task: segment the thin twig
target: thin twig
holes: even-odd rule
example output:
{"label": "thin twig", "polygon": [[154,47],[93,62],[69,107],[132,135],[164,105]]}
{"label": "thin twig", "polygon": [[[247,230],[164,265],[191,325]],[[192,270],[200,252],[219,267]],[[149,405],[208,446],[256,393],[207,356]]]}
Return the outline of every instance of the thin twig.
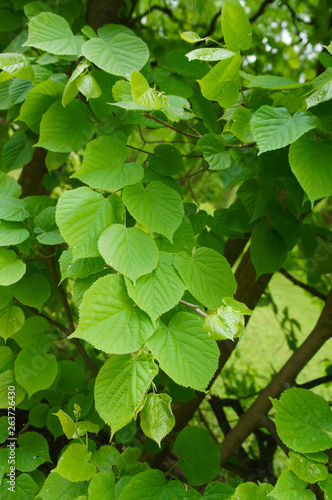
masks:
{"label": "thin twig", "polygon": [[307,389],[311,389],[320,385],[326,384],[327,383],[332,382],[332,376],[331,374],[329,375],[323,376],[306,382],[302,384],[296,384],[296,387],[301,388]]}
{"label": "thin twig", "polygon": [[141,152],[145,154],[152,155],[154,155],[154,153],[148,152],[142,149],[131,146],[127,144],[127,148],[128,147],[137,151]]}
{"label": "thin twig", "polygon": [[67,336],[71,334],[70,330],[60,323],[56,321],[42,313],[41,313],[36,309],[32,307],[23,304],[16,299],[14,299],[15,303],[17,303],[19,306],[24,307],[33,313],[33,314],[41,317],[48,321],[48,323],[56,327],[61,331]]}
{"label": "thin twig", "polygon": [[193,127],[185,122],[180,122],[181,125],[185,126],[197,134],[197,136],[202,137],[200,133]]}
{"label": "thin twig", "polygon": [[193,304],[182,300],[181,300],[178,302],[188,307],[193,309],[200,315],[205,318],[205,317],[209,316],[201,310],[198,305]]}
{"label": "thin twig", "polygon": [[206,171],[210,168],[208,167],[206,167],[194,173],[190,174],[190,173],[185,176],[178,178],[177,179],[177,180],[181,180],[190,178]]}
{"label": "thin twig", "polygon": [[191,185],[190,180],[188,177],[187,181],[188,187],[192,196],[193,199],[197,205],[198,206],[200,205],[196,198]]}
{"label": "thin twig", "polygon": [[200,418],[204,424],[210,435],[218,445],[220,444],[218,440],[214,434],[213,433],[203,413],[199,408],[198,411]]}
{"label": "thin twig", "polygon": [[199,135],[195,135],[190,133],[185,132],[162,120],[153,115],[147,114],[149,113],[144,112],[143,115],[144,116],[149,119],[151,119],[161,124],[166,127],[171,129],[185,136],[194,138],[199,139],[200,137]]}
{"label": "thin twig", "polygon": [[324,294],[320,292],[313,287],[302,282],[288,273],[284,268],[280,269],[280,273],[284,276],[295,285],[298,286],[312,294],[312,295],[317,297],[324,301],[326,300],[327,296]]}

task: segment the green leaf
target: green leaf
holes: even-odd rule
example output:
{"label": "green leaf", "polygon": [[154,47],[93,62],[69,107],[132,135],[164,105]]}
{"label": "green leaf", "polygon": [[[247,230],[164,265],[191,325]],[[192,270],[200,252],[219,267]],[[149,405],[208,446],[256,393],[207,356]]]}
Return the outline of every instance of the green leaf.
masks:
{"label": "green leaf", "polygon": [[218,482],[212,482],[207,485],[207,486],[204,493],[203,498],[207,500],[226,500],[231,499],[232,494],[234,493],[234,489],[230,485]]}
{"label": "green leaf", "polygon": [[233,295],[236,290],[236,282],[230,266],[225,258],[217,252],[208,248],[202,247],[197,249],[192,257],[184,252],[178,253],[175,257],[174,264],[190,292],[196,299],[207,307],[212,308],[216,308],[220,307],[223,297],[228,297]]}
{"label": "green leaf", "polygon": [[106,263],[117,271],[123,274],[129,278],[135,283],[140,276],[150,273],[156,268],[159,258],[159,254],[157,246],[155,242],[150,236],[140,229],[135,227],[126,227],[120,224],[113,224],[104,231],[101,236],[98,243],[98,248]]}
{"label": "green leaf", "polygon": [[0,495],[3,500],[11,500],[17,498],[24,500],[33,500],[38,490],[38,486],[31,476],[27,474],[23,473],[15,478],[15,488],[14,493],[8,488],[12,487],[11,483],[10,478],[3,478],[0,490]]}
{"label": "green leaf", "polygon": [[34,231],[37,235],[36,239],[42,244],[51,245],[57,245],[63,243],[64,241],[56,224],[55,217],[55,207],[48,207],[43,210],[40,213],[35,219],[34,223],[35,225]]}
{"label": "green leaf", "polygon": [[219,350],[215,341],[209,339],[203,331],[203,322],[201,318],[193,314],[180,312],[173,316],[168,326],[161,323],[159,328],[154,335],[147,340],[146,345],[153,353],[154,357],[158,360],[163,371],[177,383],[184,386],[188,386],[201,391],[205,390],[209,382],[213,376],[217,368],[219,356]]}
{"label": "green leaf", "polygon": [[22,199],[13,198],[8,196],[2,196],[0,202],[0,218],[9,221],[22,221],[26,219],[31,214],[26,210],[24,202]]}
{"label": "green leaf", "polygon": [[74,278],[85,278],[103,271],[105,263],[101,257],[82,259],[78,259],[74,262],[72,262],[73,258],[72,250],[68,249],[63,252],[59,260],[60,267],[61,273],[61,282],[69,277]]}
{"label": "green leaf", "polygon": [[113,466],[116,465],[120,457],[120,453],[114,446],[108,445],[101,445],[97,450],[93,452],[92,459],[92,463],[102,472],[107,472],[111,471]]}
{"label": "green leaf", "polygon": [[159,181],[153,181],[146,188],[141,184],[137,184],[133,186],[124,187],[122,198],[124,203],[131,214],[137,221],[152,230],[166,236],[171,242],[174,233],[181,223],[184,214],[183,205],[180,195],[172,189]]}
{"label": "green leaf", "polygon": [[174,447],[174,453],[182,459],[178,461],[178,465],[186,476],[190,484],[196,486],[208,483],[216,477],[220,470],[220,446],[215,442],[206,429],[195,427],[188,427],[181,431],[176,440]]}
{"label": "green leaf", "polygon": [[253,142],[253,137],[251,129],[251,125],[252,113],[246,108],[242,106],[238,106],[234,111],[232,117],[233,122],[231,126],[231,132],[244,143],[249,143]]}
{"label": "green leaf", "polygon": [[119,356],[112,356],[102,367],[97,376],[95,386],[95,402],[97,411],[106,423],[111,426],[111,435],[113,436],[115,432],[123,427],[136,417],[143,403],[144,397],[153,379],[158,374],[158,369],[151,356],[149,356],[143,353],[135,358],[130,354]]}
{"label": "green leaf", "polygon": [[294,142],[311,129],[318,127],[318,119],[309,112],[298,111],[292,116],[286,108],[275,108],[265,105],[258,109],[253,116],[252,121],[252,130],[254,138],[257,142],[259,147],[259,154],[268,151],[282,148]]}
{"label": "green leaf", "polygon": [[63,84],[56,81],[47,80],[37,85],[29,91],[21,107],[19,116],[16,120],[25,122],[31,130],[36,133],[39,133],[40,122],[44,114],[54,102],[61,98],[64,88]]}
{"label": "green leaf", "polygon": [[35,308],[40,312],[42,307],[49,298],[51,294],[51,288],[50,284],[48,280],[43,274],[39,273],[35,273],[27,277],[23,277],[14,287],[14,294],[15,298],[25,305]]}
{"label": "green leaf", "polygon": [[80,55],[82,43],[84,41],[83,37],[75,37],[72,32],[68,23],[63,17],[56,15],[52,13],[44,12],[32,18],[29,23],[29,36],[27,42],[22,46],[34,47],[43,50],[52,54],[63,55]]}
{"label": "green leaf", "polygon": [[33,426],[38,428],[42,428],[46,426],[47,416],[50,408],[48,404],[46,403],[37,403],[37,404],[33,406],[29,413],[29,419],[28,423]]}
{"label": "green leaf", "polygon": [[56,170],[64,164],[65,164],[68,158],[69,154],[67,153],[59,153],[51,151],[48,151],[46,155],[45,163],[47,168],[50,173],[54,170]]}
{"label": "green leaf", "polygon": [[22,260],[18,259],[16,254],[13,250],[8,250],[0,249],[0,285],[7,286],[15,283],[20,280],[25,273],[26,269],[26,265]]}
{"label": "green leaf", "polygon": [[210,170],[222,170],[227,168],[232,164],[232,160],[229,154],[225,152],[225,143],[223,137],[216,134],[209,133],[200,138],[197,144],[201,149],[205,159],[209,164]]}
{"label": "green leaf", "polygon": [[84,75],[81,75],[77,80],[77,87],[81,94],[85,96],[87,100],[92,99],[98,98],[101,94],[102,92],[100,87],[97,82],[93,77],[92,75],[88,74]]}
{"label": "green leaf", "polygon": [[43,345],[47,345],[46,349],[50,345],[48,336],[44,333],[48,331],[49,324],[45,318],[35,315],[26,320],[23,327],[14,335],[14,339],[17,344],[22,348],[30,347],[33,345],[38,344],[39,347]]}
{"label": "green leaf", "polygon": [[124,488],[119,496],[118,500],[140,500],[143,498],[147,500],[182,500],[185,496],[185,489],[183,483],[177,480],[175,481],[166,481],[164,474],[159,470],[150,469],[134,476],[131,480]]}
{"label": "green leaf", "polygon": [[226,339],[233,340],[241,336],[244,330],[244,318],[242,314],[238,311],[234,310],[228,306],[223,306],[217,310],[217,312],[207,316],[204,322],[204,330],[210,338],[217,340],[222,340]]}
{"label": "green leaf", "polygon": [[329,101],[332,96],[332,77],[328,77],[326,80],[325,73],[321,74],[314,80],[318,80],[319,82],[314,91],[310,93],[306,100],[307,107],[308,109],[317,105],[323,102]]}
{"label": "green leaf", "polygon": [[89,500],[116,500],[115,491],[115,477],[113,473],[109,471],[105,472],[100,472],[94,475],[89,485]]}
{"label": "green leaf", "polygon": [[290,498],[293,500],[315,500],[316,496],[312,491],[306,489],[308,482],[303,481],[299,478],[290,470],[284,470],[280,475],[277,481],[275,488],[270,493],[269,491],[269,496],[276,500],[287,500]]}
{"label": "green leaf", "polygon": [[39,346],[33,345],[35,346],[23,348],[17,356],[15,363],[15,376],[17,381],[28,393],[30,398],[36,392],[49,388],[56,378],[58,371],[56,357],[52,354],[46,354],[41,351]]}
{"label": "green leaf", "polygon": [[139,307],[147,313],[155,324],[159,316],[176,306],[183,295],[185,287],[182,281],[178,275],[173,265],[174,258],[171,254],[161,253],[159,258],[159,262],[155,270],[150,274],[142,277],[138,279],[135,285],[126,279],[127,290],[129,295]]}
{"label": "green leaf", "polygon": [[148,83],[144,76],[140,73],[136,71],[131,72],[130,82],[132,95],[135,102],[143,106],[149,110],[157,110],[162,108],[163,102],[156,90],[150,88]]}
{"label": "green leaf", "polygon": [[201,78],[205,76],[209,69],[209,66],[203,61],[189,61],[186,57],[186,49],[180,49],[178,50],[173,50],[168,52],[163,62],[163,67],[167,69],[169,72],[178,74],[179,75],[187,76],[195,78]]}
{"label": "green leaf", "polygon": [[240,302],[239,302],[231,297],[224,297],[222,301],[223,304],[230,307],[234,310],[239,312],[243,315],[252,315],[253,311],[249,309],[246,305]]}
{"label": "green leaf", "polygon": [[158,394],[150,393],[146,398],[140,418],[140,425],[145,435],[157,442],[160,448],[161,441],[173,428],[175,424],[175,419],[171,407],[172,398],[166,394]]}
{"label": "green leaf", "polygon": [[33,78],[34,74],[33,70],[28,59],[22,54],[16,53],[2,53],[0,56],[0,68],[4,71],[10,74],[11,76],[24,79],[29,79]]}
{"label": "green leaf", "polygon": [[165,237],[160,237],[154,238],[160,250],[171,253],[177,253],[181,251],[186,251],[190,256],[192,253],[192,251],[195,246],[195,240],[192,225],[189,219],[184,216],[181,224],[175,232],[173,238],[173,244]]}
{"label": "green leaf", "polygon": [[62,106],[66,106],[75,98],[79,91],[77,84],[78,82],[78,77],[83,73],[85,69],[89,67],[89,63],[85,60],[75,68],[73,72],[69,78],[63,91],[62,100]]}
{"label": "green leaf", "polygon": [[222,7],[222,31],[227,48],[232,51],[236,52],[249,49],[251,45],[252,35],[251,27],[246,13],[239,0],[225,0]]}
{"label": "green leaf", "polygon": [[22,192],[22,188],[14,178],[2,172],[0,172],[0,195],[2,196],[4,195],[13,197],[17,198],[20,196]]}
{"label": "green leaf", "polygon": [[8,386],[15,386],[15,400],[16,406],[20,404],[24,398],[26,394],[25,390],[18,384],[16,382],[14,375],[14,370],[9,369],[0,374],[0,408],[8,410]]}
{"label": "green leaf", "polygon": [[5,165],[6,171],[10,171],[15,170],[21,168],[30,162],[32,158],[33,154],[33,147],[32,149],[33,142],[29,140],[26,134],[18,130],[13,135],[9,141],[4,146],[2,154]]}
{"label": "green leaf", "polygon": [[53,500],[56,498],[60,498],[63,500],[71,500],[80,498],[80,497],[88,494],[88,486],[86,482],[76,482],[74,483],[63,477],[57,473],[53,469],[47,477],[45,482],[41,490],[38,495],[43,500]]}
{"label": "green leaf", "polygon": [[74,422],[70,417],[69,415],[68,415],[60,409],[55,415],[59,418],[63,431],[67,438],[67,439],[71,439],[72,438],[76,431],[76,427]]}
{"label": "green leaf", "polygon": [[330,500],[332,497],[332,474],[329,474],[327,478],[323,481],[320,481],[318,484],[320,488],[324,491],[324,496],[325,500]]}
{"label": "green leaf", "polygon": [[30,234],[28,230],[24,226],[19,223],[15,222],[0,221],[0,246],[4,246],[17,245],[23,242],[28,238]]}
{"label": "green leaf", "polygon": [[40,465],[46,462],[51,462],[49,454],[49,448],[46,439],[40,434],[36,432],[27,432],[18,437],[18,447],[16,450],[16,465],[17,469],[23,472],[29,472],[35,470]]}
{"label": "green leaf", "polygon": [[307,458],[303,455],[298,454],[291,451],[289,454],[290,463],[289,467],[299,478],[312,484],[317,483],[315,482],[320,481],[325,480],[328,474],[328,470],[327,467],[319,463],[314,461]]}
{"label": "green leaf", "polygon": [[83,182],[94,188],[101,189],[108,191],[119,190],[125,186],[135,184],[143,178],[144,172],[143,167],[137,163],[124,163],[128,153],[128,149],[122,141],[114,137],[108,136],[101,136],[89,143],[86,148],[83,163],[79,171],[71,176],[79,179]]}
{"label": "green leaf", "polygon": [[179,173],[184,171],[184,167],[182,155],[180,153],[174,146],[170,145],[158,145],[154,150],[154,155],[149,155],[149,166],[156,172],[162,175],[166,176],[171,177]]}
{"label": "green leaf", "polygon": [[[154,329],[150,320],[146,314],[138,309],[127,294],[124,280],[122,276],[112,274],[103,277],[96,281],[85,293],[80,308],[80,319],[78,327],[71,337],[80,338],[87,340],[97,348],[109,353],[122,354],[137,351],[153,333]],[[93,303],[93,313],[91,308]]]}
{"label": "green leaf", "polygon": [[269,211],[269,203],[276,198],[276,189],[270,185],[261,183],[254,179],[249,179],[242,184],[237,191],[237,195],[248,213],[250,223],[261,217],[265,216]]}
{"label": "green leaf", "polygon": [[90,462],[91,454],[84,445],[75,443],[69,445],[60,458],[57,466],[53,471],[72,482],[77,482],[90,480],[96,474],[96,467]]}
{"label": "green leaf", "polygon": [[260,500],[265,500],[270,499],[269,494],[273,490],[273,486],[269,484],[256,484],[251,482],[247,482],[239,485],[236,489],[233,496],[228,497],[233,500],[253,500],[251,499]]}
{"label": "green leaf", "polygon": [[91,120],[89,108],[83,102],[76,100],[72,100],[65,109],[59,101],[54,102],[43,116],[40,125],[40,137],[37,146],[53,151],[62,153],[75,151],[84,147],[91,139],[95,132],[96,126]]}
{"label": "green leaf", "polygon": [[57,390],[65,393],[66,394],[77,394],[85,388],[86,384],[86,373],[84,368],[80,365],[73,361],[67,360],[62,360],[58,362],[58,373]]}
{"label": "green leaf", "polygon": [[18,331],[23,327],[25,320],[25,316],[21,308],[14,306],[8,306],[8,307],[0,311],[0,336],[5,340],[10,337],[11,337]]}
{"label": "green leaf", "polygon": [[216,101],[223,107],[228,108],[234,105],[237,101],[239,94],[239,90],[237,80],[242,60],[240,55],[238,53],[233,57],[222,60],[215,65],[203,79],[198,80],[203,96],[210,100]]}
{"label": "green leaf", "polygon": [[278,433],[283,442],[292,449],[301,453],[308,453],[320,451],[330,448],[332,445],[332,412],[327,401],[320,396],[308,390],[297,388],[292,388],[283,392],[279,400],[273,399],[271,400],[274,407],[277,411],[275,421]]}
{"label": "green leaf", "polygon": [[84,43],[82,50],[84,56],[95,64],[101,69],[112,74],[128,78],[133,71],[138,71],[147,63],[149,56],[148,46],[130,30],[121,26],[109,24],[99,29],[98,34],[99,38],[93,38]]}
{"label": "green leaf", "polygon": [[267,225],[264,221],[261,220],[256,222],[255,226],[252,233],[250,250],[252,262],[255,268],[257,277],[265,273],[272,273],[279,270],[282,266],[287,256],[287,248],[283,239],[277,231],[272,227]]}
{"label": "green leaf", "polygon": [[189,43],[194,43],[205,40],[205,39],[200,37],[196,32],[188,31],[180,34],[180,35],[183,39]]}
{"label": "green leaf", "polygon": [[99,256],[98,245],[98,240],[101,234],[106,228],[112,224],[122,222],[123,205],[119,196],[113,194],[106,199],[99,193],[93,191],[86,187],[82,187],[64,193],[58,202],[56,213],[56,221],[62,235],[72,249],[74,260],[81,258],[94,257]]}
{"label": "green leaf", "polygon": [[213,61],[220,61],[235,56],[234,52],[225,49],[217,48],[199,48],[201,49],[196,49],[186,54],[186,56],[190,61],[194,60]]}
{"label": "green leaf", "polygon": [[330,160],[332,152],[332,146],[331,141],[324,139],[316,140],[314,133],[309,133],[303,136],[290,146],[289,153],[289,160],[291,168],[295,176],[312,203],[317,199],[332,195],[332,179],[330,173]]}

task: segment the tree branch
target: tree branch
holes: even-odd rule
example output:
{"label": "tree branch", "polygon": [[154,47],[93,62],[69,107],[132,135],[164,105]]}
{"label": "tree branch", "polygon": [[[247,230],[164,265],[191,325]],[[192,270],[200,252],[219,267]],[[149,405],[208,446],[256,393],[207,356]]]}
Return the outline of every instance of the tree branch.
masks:
{"label": "tree branch", "polygon": [[197,135],[193,134],[183,131],[164,121],[160,119],[153,115],[147,114],[149,113],[144,112],[143,115],[144,116],[149,119],[151,119],[161,124],[166,127],[171,129],[187,137],[189,137],[199,139],[201,135]]}
{"label": "tree branch", "polygon": [[228,461],[234,452],[256,428],[259,424],[260,419],[269,411],[272,405],[270,398],[274,398],[278,397],[284,389],[290,386],[300,372],[324,344],[332,336],[332,288],[327,298],[325,305],[316,325],[310,334],[300,347],[296,350],[264,390],[259,395],[255,401],[241,418],[232,430],[226,437],[222,446],[220,460],[221,466]]}
{"label": "tree branch", "polygon": [[178,302],[188,307],[193,309],[201,316],[205,318],[208,316],[207,314],[202,311],[201,310],[198,305],[192,304],[191,303],[181,300]]}
{"label": "tree branch", "polygon": [[265,11],[266,7],[274,2],[274,0],[265,0],[261,5],[257,12],[249,19],[250,23],[252,23],[256,21]]}
{"label": "tree branch", "polygon": [[332,382],[332,374],[324,376],[323,376],[306,382],[302,384],[296,384],[296,387],[306,389],[311,389],[320,385],[326,384],[327,383]]}
{"label": "tree branch", "polygon": [[320,292],[313,287],[302,282],[288,273],[285,269],[279,269],[281,270],[279,272],[283,275],[295,285],[296,285],[307,291],[312,294],[312,295],[317,297],[324,301],[326,300],[327,296],[324,294]]}

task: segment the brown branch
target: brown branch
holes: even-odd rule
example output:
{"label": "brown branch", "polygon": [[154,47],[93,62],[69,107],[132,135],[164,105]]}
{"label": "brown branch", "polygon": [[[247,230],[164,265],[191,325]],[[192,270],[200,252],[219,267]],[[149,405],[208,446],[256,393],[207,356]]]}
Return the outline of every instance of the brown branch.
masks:
{"label": "brown branch", "polygon": [[193,309],[200,315],[205,318],[208,316],[208,315],[201,310],[198,305],[193,304],[182,300],[181,300],[178,302],[188,307]]}
{"label": "brown branch", "polygon": [[71,334],[70,330],[67,328],[62,324],[56,321],[44,314],[39,312],[38,310],[32,307],[23,304],[16,299],[14,297],[14,302],[18,304],[20,307],[24,307],[30,311],[35,315],[39,316],[47,320],[49,324],[50,324],[56,327],[61,331],[67,336]]}
{"label": "brown branch", "polygon": [[265,0],[261,5],[257,12],[249,19],[250,23],[252,23],[256,21],[265,11],[266,7],[274,2],[274,0]]}
{"label": "brown branch", "polygon": [[218,19],[221,15],[221,11],[218,11],[214,16],[211,21],[210,24],[208,31],[206,32],[204,37],[201,38],[206,38],[213,34],[213,33],[215,29],[216,23]]}
{"label": "brown branch", "polygon": [[228,461],[234,452],[258,426],[261,418],[269,411],[272,405],[270,398],[278,398],[283,390],[291,385],[299,373],[332,335],[332,288],[327,298],[325,305],[316,325],[310,334],[300,347],[296,350],[268,385],[261,393],[227,436],[224,441],[221,450],[220,462],[221,466]]}
{"label": "brown branch", "polygon": [[144,116],[149,119],[151,119],[170,129],[175,131],[187,137],[190,137],[198,139],[201,137],[199,135],[195,135],[181,130],[166,122],[160,119],[153,115],[147,114],[149,113],[144,112],[143,115]]}
{"label": "brown branch", "polygon": [[174,15],[172,10],[166,7],[159,6],[157,5],[153,5],[147,10],[143,13],[136,17],[132,20],[132,24],[133,24],[145,17],[149,15],[152,11],[156,10],[162,12],[168,16],[172,21],[177,23],[179,26],[182,25],[182,21],[176,18]]}
{"label": "brown branch", "polygon": [[306,389],[311,389],[320,385],[326,384],[327,383],[332,382],[332,374],[324,376],[323,376],[306,382],[302,384],[296,384],[296,387]]}
{"label": "brown branch", "polygon": [[203,422],[206,428],[210,435],[213,439],[218,445],[220,444],[218,441],[218,440],[212,431],[203,413],[200,409],[198,409],[198,413],[202,422]]}
{"label": "brown branch", "polygon": [[320,292],[313,287],[302,282],[288,273],[285,269],[280,269],[281,270],[279,272],[283,275],[295,285],[298,286],[312,294],[312,295],[317,297],[324,301],[326,300],[327,296],[324,294]]}

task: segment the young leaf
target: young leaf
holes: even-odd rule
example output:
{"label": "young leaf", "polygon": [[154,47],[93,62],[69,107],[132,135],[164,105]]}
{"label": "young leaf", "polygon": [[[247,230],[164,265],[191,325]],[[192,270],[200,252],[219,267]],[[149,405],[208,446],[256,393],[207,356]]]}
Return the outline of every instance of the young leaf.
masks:
{"label": "young leaf", "polygon": [[244,9],[239,0],[225,0],[222,7],[222,31],[227,48],[232,51],[236,52],[249,49],[251,45],[252,36],[252,32],[250,24]]}
{"label": "young leaf", "polygon": [[[249,500],[253,499],[258,500],[263,500],[270,499],[269,494],[273,490],[273,486],[269,484],[256,484],[249,481],[239,485],[236,489],[233,496],[228,498],[234,498],[244,500]],[[300,500],[300,498],[297,499]]]}
{"label": "young leaf", "polygon": [[227,306],[223,306],[217,310],[217,312],[207,316],[204,322],[204,330],[210,338],[217,340],[221,340],[226,339],[233,340],[241,336],[244,330],[244,317],[240,312],[235,310],[231,307]]}
{"label": "young leaf", "polygon": [[142,277],[138,279],[135,286],[130,280],[126,279],[127,290],[129,295],[140,308],[147,313],[155,324],[159,316],[176,306],[183,295],[185,287],[182,281],[178,275],[173,265],[174,256],[166,253],[160,253],[159,262],[155,270],[150,274]]}
{"label": "young leaf", "polygon": [[134,101],[149,110],[157,110],[162,108],[163,104],[162,100],[156,91],[150,87],[147,81],[143,75],[136,71],[132,71],[130,79],[131,90]]}
{"label": "young leaf", "polygon": [[303,136],[290,146],[289,153],[289,160],[291,168],[298,181],[303,189],[307,194],[312,203],[316,200],[332,194],[332,178],[330,174],[330,160],[332,152],[332,145],[330,140],[323,139],[316,140],[314,133],[309,133]]}
{"label": "young leaf", "polygon": [[43,12],[32,18],[29,23],[29,36],[27,41],[24,46],[33,47],[58,55],[79,55],[83,41],[84,41],[83,37],[75,37],[72,32],[68,23],[63,17],[50,13]]}
{"label": "young leaf", "polygon": [[201,49],[196,49],[186,54],[186,56],[190,61],[194,60],[213,61],[220,61],[224,59],[227,59],[234,56],[234,52],[219,48],[199,48]]}
{"label": "young leaf", "polygon": [[61,102],[63,106],[66,106],[75,98],[79,91],[77,84],[79,76],[83,73],[85,69],[89,67],[89,63],[85,60],[77,66],[72,73],[67,82],[63,91],[62,100]]}
{"label": "young leaf", "polygon": [[124,187],[122,199],[124,203],[133,217],[141,224],[145,225],[150,229],[166,236],[171,242],[174,233],[181,223],[184,214],[183,205],[180,195],[175,191],[161,182],[155,181],[145,187],[141,184],[137,184],[133,186]]}
{"label": "young leaf", "polygon": [[26,269],[26,264],[22,260],[18,259],[16,253],[11,250],[0,249],[0,286],[8,286],[20,280],[25,273]]}
{"label": "young leaf", "polygon": [[54,102],[43,116],[40,125],[40,136],[38,146],[56,152],[64,153],[78,150],[84,147],[91,139],[95,132],[95,125],[91,120],[90,111],[86,104],[77,100],[72,100],[65,109],[59,101]]}
{"label": "young leaf", "polygon": [[129,278],[135,283],[140,276],[150,273],[156,268],[159,258],[159,254],[157,246],[155,242],[150,236],[140,229],[135,227],[128,228],[121,224],[113,224],[104,231],[99,239],[98,246],[100,252],[108,265]]}
{"label": "young leaf", "polygon": [[145,64],[149,57],[149,53],[148,48],[145,43],[139,38],[132,31],[125,27],[109,24],[99,29],[98,34],[99,38],[93,38],[84,43],[82,50],[83,55],[103,70],[112,74],[129,78],[130,74],[134,71],[139,71]]}
{"label": "young leaf", "polygon": [[71,176],[79,179],[83,182],[94,188],[101,189],[108,191],[119,190],[125,186],[135,184],[143,179],[144,172],[143,167],[137,163],[124,163],[128,153],[128,149],[122,141],[114,137],[106,136],[101,136],[89,143],[86,148],[83,163],[79,171]]}
{"label": "young leaf", "polygon": [[105,363],[97,376],[95,386],[95,402],[97,411],[106,423],[111,426],[111,435],[113,436],[115,432],[123,427],[135,418],[143,402],[144,397],[153,379],[158,374],[158,367],[154,362],[152,357],[145,354],[141,354],[135,358],[129,354],[120,356],[114,356]]}
{"label": "young leaf", "polygon": [[236,290],[236,281],[229,265],[225,258],[221,254],[211,249],[202,247],[197,249],[192,257],[185,252],[181,252],[176,255],[174,261],[174,265],[187,286],[189,291],[196,299],[207,307],[212,308],[216,308],[220,307],[223,297],[232,296]]}
{"label": "young leaf", "polygon": [[91,454],[84,445],[75,443],[73,443],[66,449],[60,458],[57,466],[53,471],[72,482],[77,482],[90,480],[96,474],[96,467],[90,462]]}
{"label": "young leaf", "polygon": [[178,461],[178,465],[186,476],[190,484],[196,486],[208,483],[216,477],[220,470],[220,447],[213,439],[205,428],[192,427],[188,427],[181,431],[176,440],[174,447],[174,453],[182,459]]}
{"label": "young leaf", "polygon": [[72,438],[76,430],[75,424],[73,420],[71,419],[69,415],[68,415],[60,409],[55,415],[59,418],[64,433],[68,439]]}
{"label": "young leaf", "polygon": [[297,388],[292,388],[283,392],[279,400],[275,399],[271,400],[274,407],[277,411],[275,420],[278,433],[283,442],[289,447],[298,452],[303,453],[310,453],[324,450],[332,447],[332,412],[327,401],[320,396],[308,390]]}
{"label": "young leaf", "polygon": [[97,82],[90,73],[85,75],[80,75],[77,80],[77,88],[81,93],[81,94],[85,96],[87,100],[92,99],[98,98],[101,94],[102,92],[100,87]]}
{"label": "young leaf", "polygon": [[203,39],[205,38],[201,38],[196,32],[188,31],[180,34],[180,35],[183,39],[189,43],[194,43],[205,40]]}
{"label": "young leaf", "polygon": [[234,105],[237,101],[239,94],[239,90],[237,81],[240,67],[242,62],[241,56],[237,53],[235,56],[222,60],[214,66],[204,78],[200,80],[198,80],[203,96],[210,100],[216,101],[223,107],[228,108]]}
{"label": "young leaf", "polygon": [[253,137],[251,129],[251,125],[252,113],[246,108],[242,106],[238,106],[234,111],[232,117],[233,122],[230,130],[235,136],[245,143],[249,143],[253,142]]}
{"label": "young leaf", "polygon": [[161,323],[159,328],[152,337],[147,340],[146,345],[153,353],[154,357],[158,360],[163,371],[175,381],[178,385],[188,386],[201,391],[205,390],[209,382],[213,376],[217,368],[219,356],[219,350],[215,341],[209,339],[203,331],[203,323],[202,319],[191,313],[183,313],[181,312],[172,317],[168,327]]}
{"label": "young leaf", "polygon": [[259,147],[259,154],[271,150],[282,148],[289,144],[294,143],[297,139],[310,130],[318,126],[318,119],[309,112],[298,111],[292,116],[286,108],[276,108],[265,105],[258,109],[253,116],[252,121],[252,130],[254,138],[257,142]]}
{"label": "young leaf", "polygon": [[120,197],[116,195],[112,195],[107,198],[105,198],[99,193],[93,191],[86,187],[82,187],[64,193],[58,202],[56,213],[56,221],[62,235],[72,249],[74,260],[81,258],[95,257],[99,257],[98,244],[98,240],[102,232],[110,225],[116,223],[120,223],[122,219],[123,205]]}
{"label": "young leaf", "polygon": [[24,79],[32,79],[34,75],[33,70],[29,61],[23,54],[15,53],[4,53],[0,55],[0,68],[14,77]]}
{"label": "young leaf", "polygon": [[109,353],[122,354],[137,351],[153,333],[154,329],[149,317],[142,311],[138,309],[128,295],[126,289],[123,276],[111,274],[103,277],[96,281],[85,293],[80,308],[80,319],[78,327],[70,337],[81,338],[87,340],[97,348]]}
{"label": "young leaf", "polygon": [[172,398],[166,394],[158,394],[150,393],[146,398],[140,418],[140,424],[143,431],[146,436],[156,441],[160,448],[161,440],[171,431],[175,424],[175,419],[171,407]]}

